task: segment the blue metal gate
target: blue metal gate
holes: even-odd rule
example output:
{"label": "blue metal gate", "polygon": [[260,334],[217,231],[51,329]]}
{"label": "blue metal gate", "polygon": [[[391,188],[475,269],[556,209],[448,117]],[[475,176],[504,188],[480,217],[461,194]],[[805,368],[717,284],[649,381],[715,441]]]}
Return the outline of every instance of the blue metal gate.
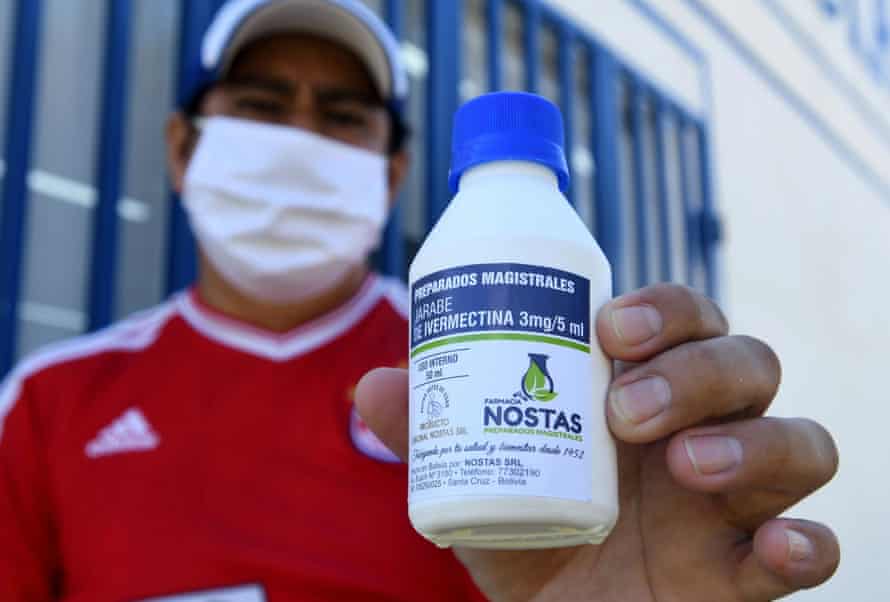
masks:
{"label": "blue metal gate", "polygon": [[[542,61],[545,34],[555,39],[554,99],[563,107],[567,128],[567,147],[583,162],[589,153],[591,177],[575,180],[568,199],[586,216],[614,268],[617,292],[661,280],[683,281],[714,294],[716,283],[715,249],[721,231],[713,210],[707,125],[657,89],[589,35],[541,0],[474,0],[484,22],[486,48],[483,56],[461,56],[463,30],[471,0],[377,0],[376,6],[400,38],[405,38],[409,10],[421,23],[425,45],[421,52],[429,66],[417,92],[427,100],[413,115],[426,123],[414,144],[422,181],[394,210],[379,260],[382,271],[403,276],[411,253],[423,235],[406,227],[406,213],[421,213],[426,230],[433,225],[449,201],[447,183],[451,117],[461,101],[462,71],[473,60],[485,74],[484,90],[505,88],[505,19],[519,15],[525,90],[540,91],[547,71]],[[83,328],[74,323],[69,334],[101,328],[118,317],[122,180],[127,169],[139,168],[126,162],[132,72],[133,14],[136,0],[105,0],[105,18],[93,182],[87,183],[92,229],[84,253],[89,254]],[[42,51],[54,41],[42,35],[43,22],[51,0],[15,0],[8,66],[0,232],[0,376],[21,356],[20,327],[27,250],[25,236],[35,178],[32,161]],[[200,38],[221,0],[167,0],[178,4],[178,64],[153,66],[157,69],[176,69],[176,98],[159,101],[168,108],[186,101],[183,95],[198,72]],[[156,241],[166,249],[165,293],[185,287],[195,279],[195,248],[181,205],[169,194],[166,240]],[[585,124],[578,112],[591,116]]]}

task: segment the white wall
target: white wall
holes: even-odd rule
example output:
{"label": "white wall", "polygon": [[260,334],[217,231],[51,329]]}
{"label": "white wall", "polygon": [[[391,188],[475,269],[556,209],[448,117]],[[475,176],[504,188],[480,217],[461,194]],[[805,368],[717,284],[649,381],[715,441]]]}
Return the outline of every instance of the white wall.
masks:
{"label": "white wall", "polygon": [[[890,88],[877,82],[851,48],[844,19],[826,19],[816,2],[757,0],[730,2],[722,0],[643,0],[705,56],[704,76],[710,83],[710,115],[718,208],[725,221],[727,237],[722,255],[722,295],[736,331],[763,337],[778,350],[784,365],[784,383],[773,414],[811,416],[830,428],[839,443],[842,463],[838,478],[790,514],[827,522],[840,534],[844,556],[838,575],[826,586],[793,597],[804,602],[832,602],[842,599],[870,602],[890,601],[890,581],[885,578],[890,519],[890,387],[881,380],[890,370],[890,191]],[[550,0],[567,14],[587,24],[594,33],[611,30],[607,41],[630,61],[650,61],[642,66],[663,81],[689,81],[689,58],[652,62],[650,53],[670,39],[663,31],[635,23],[650,21],[634,0]],[[813,50],[791,35],[779,16],[819,44]]]}

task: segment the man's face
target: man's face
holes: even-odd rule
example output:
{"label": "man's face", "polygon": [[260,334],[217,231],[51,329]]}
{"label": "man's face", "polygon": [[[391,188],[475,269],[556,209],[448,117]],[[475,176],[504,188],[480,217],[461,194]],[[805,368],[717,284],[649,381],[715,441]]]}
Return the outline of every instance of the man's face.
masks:
{"label": "man's face", "polygon": [[[206,116],[221,115],[299,128],[367,150],[387,154],[391,132],[390,118],[364,64],[349,50],[333,42],[310,35],[288,34],[263,39],[249,46],[237,56],[226,78],[212,88],[202,105],[202,114]],[[168,128],[168,137],[171,171],[176,189],[181,191],[182,182],[196,137],[194,129],[180,114],[172,119]],[[402,178],[407,161],[402,154],[390,157],[390,190],[396,190]]]}

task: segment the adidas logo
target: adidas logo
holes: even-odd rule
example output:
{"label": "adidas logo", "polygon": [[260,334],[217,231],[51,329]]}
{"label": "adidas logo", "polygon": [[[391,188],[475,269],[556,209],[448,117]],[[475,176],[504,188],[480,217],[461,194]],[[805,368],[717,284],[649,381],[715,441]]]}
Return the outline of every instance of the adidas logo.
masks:
{"label": "adidas logo", "polygon": [[134,408],[130,408],[108,426],[100,431],[96,437],[86,445],[85,452],[88,457],[93,458],[119,453],[150,450],[156,448],[159,443],[159,439],[140,410]]}

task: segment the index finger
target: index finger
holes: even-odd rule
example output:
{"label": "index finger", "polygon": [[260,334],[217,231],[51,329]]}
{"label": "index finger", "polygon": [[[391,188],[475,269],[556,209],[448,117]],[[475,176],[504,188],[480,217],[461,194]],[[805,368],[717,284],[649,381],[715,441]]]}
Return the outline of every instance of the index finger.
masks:
{"label": "index finger", "polygon": [[723,313],[714,301],[688,287],[672,284],[656,284],[619,297],[606,304],[597,315],[596,328],[599,341],[605,353],[614,359],[625,361],[644,361],[665,350],[686,342],[706,339],[727,335],[729,330],[728,323]]}
{"label": "index finger", "polygon": [[363,420],[374,433],[386,446],[403,460],[407,460],[409,431],[408,414],[409,395],[407,370],[391,368],[378,368],[364,375],[357,386],[355,394],[356,407]]}

